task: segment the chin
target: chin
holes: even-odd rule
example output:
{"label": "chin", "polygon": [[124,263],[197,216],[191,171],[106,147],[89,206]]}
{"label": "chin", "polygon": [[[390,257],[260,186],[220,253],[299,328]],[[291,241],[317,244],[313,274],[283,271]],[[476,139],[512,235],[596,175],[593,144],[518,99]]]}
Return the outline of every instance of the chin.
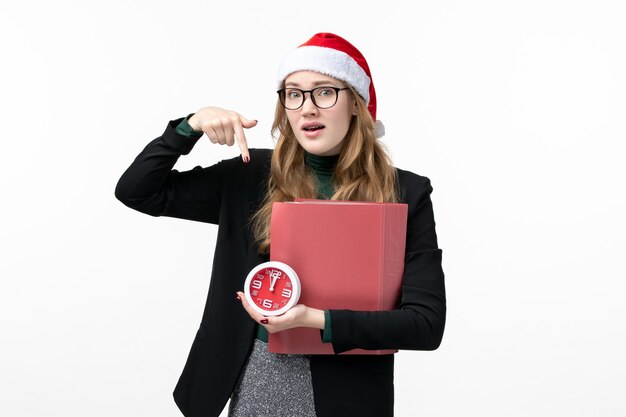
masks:
{"label": "chin", "polygon": [[339,151],[334,151],[331,149],[324,148],[310,147],[306,147],[304,148],[308,153],[313,154],[319,156],[326,156],[335,155],[339,153]]}
{"label": "chin", "polygon": [[323,156],[336,155],[340,153],[340,149],[335,149],[335,147],[330,147],[323,145],[325,144],[306,142],[300,142],[300,146],[307,152],[314,155]]}

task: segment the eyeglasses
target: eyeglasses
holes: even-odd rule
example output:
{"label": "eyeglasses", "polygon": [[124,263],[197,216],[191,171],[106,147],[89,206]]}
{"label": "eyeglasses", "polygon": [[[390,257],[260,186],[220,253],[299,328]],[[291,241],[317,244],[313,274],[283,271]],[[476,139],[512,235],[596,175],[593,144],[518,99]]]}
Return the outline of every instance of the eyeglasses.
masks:
{"label": "eyeglasses", "polygon": [[288,110],[298,110],[304,103],[306,98],[305,93],[310,93],[310,97],[315,106],[321,109],[327,109],[332,107],[337,103],[339,91],[346,90],[350,88],[326,87],[318,87],[311,90],[303,90],[295,88],[284,88],[277,91],[281,104]]}

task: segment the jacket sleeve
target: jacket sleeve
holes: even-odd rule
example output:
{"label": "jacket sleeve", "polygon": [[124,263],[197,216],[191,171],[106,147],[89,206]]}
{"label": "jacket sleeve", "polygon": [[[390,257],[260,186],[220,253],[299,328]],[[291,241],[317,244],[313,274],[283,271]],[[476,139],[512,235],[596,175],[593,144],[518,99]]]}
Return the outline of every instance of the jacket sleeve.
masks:
{"label": "jacket sleeve", "polygon": [[224,180],[241,161],[239,157],[222,161],[210,167],[197,166],[190,170],[182,172],[172,169],[179,157],[190,152],[199,138],[182,135],[176,130],[177,125],[184,119],[180,118],[169,122],[163,134],[150,142],[134,160],[119,179],[115,189],[115,197],[128,207],[152,216],[166,216],[215,224],[219,222],[221,199]]}
{"label": "jacket sleeve", "polygon": [[356,348],[373,350],[384,349],[435,350],[440,345],[445,324],[446,308],[444,277],[442,266],[442,251],[438,248],[432,204],[430,196],[432,189],[429,178],[419,176],[419,180],[407,194],[410,198],[408,210],[406,251],[400,303],[397,309],[389,311],[371,311],[331,310],[332,345],[335,353],[339,353]]}

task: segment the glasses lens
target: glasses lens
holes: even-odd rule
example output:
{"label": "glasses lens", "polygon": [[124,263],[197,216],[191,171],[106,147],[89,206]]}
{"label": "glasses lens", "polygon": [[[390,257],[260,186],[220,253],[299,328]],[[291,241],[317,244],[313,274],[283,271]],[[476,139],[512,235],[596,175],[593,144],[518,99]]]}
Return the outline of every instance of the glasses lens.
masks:
{"label": "glasses lens", "polygon": [[[337,103],[337,91],[330,87],[318,87],[311,91],[310,96],[313,102],[317,107],[325,109],[332,107]],[[301,107],[305,100],[305,92],[296,88],[286,88],[279,91],[280,101],[285,108],[289,110],[295,110]]]}
{"label": "glasses lens", "polygon": [[301,90],[292,88],[287,88],[283,90],[281,95],[280,95],[282,103],[286,109],[296,109],[300,107],[303,103],[304,96]]}
{"label": "glasses lens", "polygon": [[321,108],[329,108],[335,105],[337,98],[337,92],[333,88],[325,87],[320,87],[313,90],[312,95],[314,97],[314,101],[317,106]]}

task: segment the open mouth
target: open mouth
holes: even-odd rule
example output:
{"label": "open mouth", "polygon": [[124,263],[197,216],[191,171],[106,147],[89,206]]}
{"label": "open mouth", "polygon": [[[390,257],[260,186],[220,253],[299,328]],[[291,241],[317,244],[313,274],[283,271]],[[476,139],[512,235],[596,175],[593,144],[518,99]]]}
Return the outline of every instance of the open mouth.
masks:
{"label": "open mouth", "polygon": [[302,130],[309,132],[320,130],[326,127],[320,124],[310,124],[308,125],[303,126]]}

